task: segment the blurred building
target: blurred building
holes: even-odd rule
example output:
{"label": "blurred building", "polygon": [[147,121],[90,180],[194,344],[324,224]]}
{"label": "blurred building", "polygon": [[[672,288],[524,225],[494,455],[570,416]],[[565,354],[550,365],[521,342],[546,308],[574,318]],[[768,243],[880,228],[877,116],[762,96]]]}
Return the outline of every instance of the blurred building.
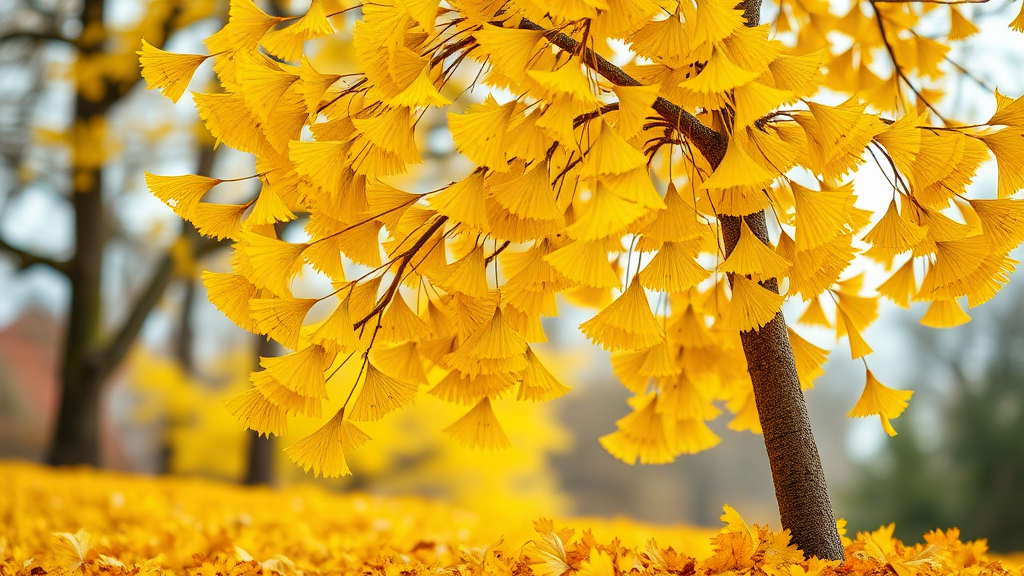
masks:
{"label": "blurred building", "polygon": [[57,364],[63,328],[56,318],[39,309],[29,309],[0,332],[0,456],[12,458],[40,459],[46,450],[52,419],[57,403]]}
{"label": "blurred building", "polygon": [[[0,330],[0,458],[33,460],[40,461],[45,459],[52,432],[53,421],[59,400],[58,391],[59,356],[64,330],[62,322],[49,313],[37,308],[29,308],[12,323]],[[130,464],[124,456],[119,435],[114,429],[109,418],[104,418],[102,432],[103,460],[105,465],[116,468],[129,468]]]}

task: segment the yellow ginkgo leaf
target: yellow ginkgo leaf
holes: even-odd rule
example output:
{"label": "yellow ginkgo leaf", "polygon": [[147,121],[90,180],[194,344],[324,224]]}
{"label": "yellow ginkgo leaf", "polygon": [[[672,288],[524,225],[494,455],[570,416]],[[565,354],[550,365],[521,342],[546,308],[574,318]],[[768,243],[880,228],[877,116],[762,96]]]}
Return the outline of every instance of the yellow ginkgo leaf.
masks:
{"label": "yellow ginkgo leaf", "polygon": [[863,240],[872,246],[864,253],[882,264],[889,264],[894,256],[908,251],[921,242],[927,233],[927,228],[916,224],[898,213],[895,200],[893,200],[882,219],[869,231],[864,235]]}
{"label": "yellow ginkgo leaf", "polygon": [[486,231],[490,229],[486,208],[485,179],[483,171],[475,171],[466,178],[449,186],[437,194],[429,197],[430,205],[439,213],[454,221],[458,222],[477,230]]}
{"label": "yellow ginkgo leaf", "polygon": [[743,10],[737,10],[735,4],[730,4],[730,0],[708,0],[697,5],[693,42],[697,44],[703,43],[714,44],[722,40],[744,25]]}
{"label": "yellow ginkgo leaf", "polygon": [[814,81],[819,73],[824,51],[820,50],[801,56],[780,55],[769,64],[770,71],[775,82],[775,87],[779,89],[788,90],[801,97],[806,97],[818,91]]}
{"label": "yellow ginkgo leaf", "polygon": [[287,222],[297,219],[296,215],[292,212],[281,198],[269,184],[265,183],[252,206],[252,210],[245,221],[245,227],[249,228],[274,224],[280,222]]}
{"label": "yellow ginkgo leaf", "polygon": [[249,206],[248,204],[236,205],[227,205],[207,203],[198,203],[194,208],[189,220],[203,236],[219,240],[226,239],[237,240],[242,228],[242,216]]}
{"label": "yellow ginkgo leaf", "polygon": [[465,156],[479,165],[502,171],[508,170],[505,158],[506,136],[511,118],[515,108],[515,101],[501,106],[489,96],[484,103],[471,105],[463,114],[448,113],[449,129],[458,150]]}
{"label": "yellow ginkgo leaf", "polygon": [[230,398],[225,401],[225,407],[229,413],[236,417],[245,427],[264,436],[275,435],[280,436],[287,433],[287,414],[284,409],[270,401],[257,388],[251,388],[246,391]]}
{"label": "yellow ginkgo leaf", "polygon": [[253,0],[230,0],[228,29],[230,38],[243,49],[251,49],[255,48],[261,37],[271,28],[284,18],[269,16],[258,7]]}
{"label": "yellow ginkgo leaf", "polygon": [[734,418],[726,426],[731,430],[739,432],[744,431],[749,431],[755,434],[763,434],[763,430],[761,426],[754,396],[752,391],[743,397],[743,402],[739,404],[740,408],[735,414]]}
{"label": "yellow ginkgo leaf", "polygon": [[737,129],[751,125],[783,104],[791,101],[796,97],[792,91],[775,88],[756,82],[748,82],[734,89],[733,94],[736,113],[734,119],[734,125]]}
{"label": "yellow ginkgo leaf", "polygon": [[983,234],[965,239],[946,242],[935,242],[936,250],[935,262],[931,269],[932,278],[935,287],[947,286],[960,279],[965,279],[980,266],[983,260],[989,255],[990,243]]}
{"label": "yellow ginkgo leaf", "polygon": [[502,28],[486,22],[480,30],[474,32],[473,36],[487,53],[487,59],[501,72],[506,76],[515,77],[522,74],[528,67],[530,62],[535,56],[539,44],[544,37],[545,32],[541,30],[530,30]]}
{"label": "yellow ginkgo leaf", "polygon": [[351,410],[350,418],[354,421],[360,422],[375,421],[380,419],[387,414],[414,402],[417,392],[417,387],[413,384],[400,381],[378,370],[373,364],[366,362],[361,390],[356,398]]}
{"label": "yellow ginkgo leaf", "polygon": [[890,420],[899,416],[906,408],[913,391],[907,391],[891,389],[883,385],[876,379],[871,371],[867,369],[866,385],[861,397],[847,416],[852,417],[863,417],[878,415],[886,432],[891,436],[895,436],[896,432],[890,424]]}
{"label": "yellow ginkgo leaf", "polygon": [[860,332],[841,309],[837,309],[836,322],[837,334],[845,334],[848,336],[852,359],[861,358],[869,354],[873,351],[864,339]]}
{"label": "yellow ginkgo leaf", "polygon": [[673,426],[669,424],[669,441],[673,447],[673,452],[679,454],[696,454],[714,447],[721,443],[721,439],[702,419],[687,419],[685,420],[676,420]]}
{"label": "yellow ginkgo leaf", "polygon": [[595,343],[608,350],[631,350],[648,348],[660,342],[665,336],[650,307],[646,294],[638,279],[634,279],[623,293],[611,304],[606,307],[594,317],[580,325],[581,331]]}
{"label": "yellow ginkgo leaf", "polygon": [[485,397],[469,412],[454,423],[443,430],[459,443],[468,447],[489,450],[506,449],[511,446],[495,415],[489,398]]}
{"label": "yellow ginkgo leaf", "polygon": [[161,176],[145,172],[146,183],[149,190],[182,217],[188,219],[194,217],[194,211],[196,206],[207,192],[222,181],[217,179],[196,175],[168,176]]}
{"label": "yellow ginkgo leaf", "polygon": [[345,453],[356,450],[372,439],[350,422],[344,419],[344,410],[339,410],[330,420],[315,432],[297,443],[285,449],[290,459],[307,472],[312,470],[316,476],[335,477],[352,474],[345,459]]}
{"label": "yellow ginkgo leaf", "polygon": [[313,299],[281,298],[250,299],[249,304],[253,321],[258,332],[269,336],[288,348],[297,348],[303,321],[307,313],[319,300]]}
{"label": "yellow ginkgo leaf", "polygon": [[534,402],[551,400],[562,396],[567,393],[570,389],[560,382],[541,362],[531,348],[526,349],[526,369],[524,369],[517,400],[525,400]]}
{"label": "yellow ginkgo leaf", "polygon": [[381,342],[395,344],[407,342],[415,342],[431,337],[429,327],[409,306],[400,294],[396,294],[393,298],[381,317],[379,331],[377,337]]}
{"label": "yellow ginkgo leaf", "polygon": [[359,341],[354,329],[350,308],[350,296],[345,296],[329,317],[317,326],[315,331],[310,336],[311,341],[327,349],[340,354],[354,351],[360,348]]}
{"label": "yellow ginkgo leaf", "polygon": [[547,162],[538,162],[527,170],[524,175],[508,179],[500,183],[488,186],[487,190],[495,201],[514,215],[525,218],[546,220],[563,221],[562,211],[557,204],[549,178],[549,167]]}
{"label": "yellow ginkgo leaf", "polygon": [[202,276],[203,283],[207,291],[210,301],[233,322],[244,329],[251,330],[256,327],[251,317],[250,299],[255,296],[257,289],[243,274],[229,274],[206,271]]}
{"label": "yellow ginkgo leaf", "polygon": [[760,75],[756,72],[748,70],[736,65],[727,57],[723,51],[715,50],[699,74],[680,83],[678,87],[701,94],[723,94],[739,87],[753,80]]}
{"label": "yellow ginkgo leaf", "polygon": [[241,52],[235,56],[237,81],[244,89],[242,93],[243,98],[249,107],[264,124],[268,122],[271,114],[291,87],[299,80],[299,76],[284,69],[273,60],[258,53]]}
{"label": "yellow ginkgo leaf", "polygon": [[732,284],[732,297],[725,315],[722,321],[722,329],[742,332],[754,330],[758,330],[773,319],[780,312],[783,301],[782,296],[765,288],[753,280],[738,275],[733,277]]}
{"label": "yellow ginkgo leaf", "polygon": [[996,159],[998,171],[997,193],[999,198],[1008,198],[1024,187],[1024,156],[1020,153],[1022,145],[1024,145],[1024,128],[1010,127],[987,134],[980,135],[979,137],[991,151]]}
{"label": "yellow ginkgo leaf", "polygon": [[695,286],[707,278],[711,273],[698,263],[694,251],[679,243],[673,242],[665,242],[651,261],[641,271],[638,276],[640,283],[646,288],[657,291],[666,292],[681,292]]}
{"label": "yellow ginkgo leaf", "polygon": [[681,316],[669,327],[671,336],[682,346],[695,349],[712,347],[715,343],[709,332],[708,327],[703,315],[699,315],[692,305],[687,305]]}
{"label": "yellow ginkgo leaf", "polygon": [[376,146],[387,152],[392,153],[406,163],[422,163],[415,141],[411,108],[403,106],[397,106],[382,114],[374,114],[367,117],[357,117],[352,120],[357,129],[371,142]]}
{"label": "yellow ginkgo leaf", "polygon": [[700,216],[695,208],[680,195],[674,184],[669,183],[664,199],[665,209],[658,212],[654,220],[642,230],[643,237],[665,242],[684,242],[701,236],[706,231],[706,225],[699,220]]}
{"label": "yellow ginkgo leaf", "polygon": [[620,235],[632,224],[648,212],[645,207],[622,198],[600,182],[588,203],[588,208],[572,225],[568,226],[566,230],[571,238],[587,242],[600,240],[612,236]]}
{"label": "yellow ginkgo leaf", "polygon": [[301,271],[303,264],[302,255],[308,244],[286,242],[275,238],[271,238],[252,232],[243,231],[240,235],[241,240],[236,246],[237,252],[245,257],[247,265],[246,275],[257,287],[267,289],[279,296],[290,296],[289,282]]}
{"label": "yellow ginkgo leaf", "polygon": [[826,315],[822,306],[820,298],[816,297],[811,297],[807,307],[798,319],[798,323],[805,324],[811,326],[819,326],[827,328],[833,327],[833,325]]}
{"label": "yellow ginkgo leaf", "polygon": [[1024,96],[1012,99],[1002,95],[997,89],[995,93],[997,104],[997,112],[985,123],[991,125],[1024,126]]}
{"label": "yellow ginkgo leaf", "polygon": [[642,153],[631,145],[610,126],[607,122],[602,120],[599,125],[588,124],[588,133],[592,138],[591,143],[584,156],[584,162],[582,170],[585,175],[592,176],[622,174],[646,165],[646,159]]}
{"label": "yellow ginkgo leaf", "polygon": [[674,420],[680,421],[689,420],[709,421],[716,418],[721,414],[721,410],[703,396],[700,389],[683,372],[677,377],[666,379],[661,381],[660,399],[656,408],[657,411]]}
{"label": "yellow ginkgo leaf", "polygon": [[750,229],[745,219],[741,219],[741,229],[738,241],[728,258],[718,266],[720,271],[742,275],[749,275],[757,279],[780,278],[787,276],[791,263],[780,255],[770,246],[761,241]]}
{"label": "yellow ginkgo leaf", "polygon": [[877,291],[882,295],[888,298],[895,304],[903,308],[909,308],[909,301],[917,295],[917,286],[914,272],[913,259],[909,259],[901,266],[884,282],[878,286]]}
{"label": "yellow ginkgo leaf", "polygon": [[721,162],[712,175],[700,185],[702,189],[725,189],[737,187],[758,187],[767,185],[776,175],[770,172],[753,160],[742,147],[737,139],[733,139],[729,143],[727,150]]}
{"label": "yellow ginkgo leaf", "polygon": [[266,371],[250,373],[250,379],[257,391],[272,403],[288,414],[305,416],[311,418],[322,418],[322,410],[323,398],[318,396],[306,396],[295,391],[279,381]]}
{"label": "yellow ginkgo leaf", "polygon": [[950,328],[962,325],[968,323],[971,319],[969,315],[960,307],[956,300],[951,299],[949,300],[936,300],[932,302],[925,314],[920,321],[921,324],[932,328]]}
{"label": "yellow ginkgo leaf", "polygon": [[547,255],[543,258],[556,270],[571,281],[594,288],[609,288],[619,286],[622,281],[609,260],[609,252],[608,243],[604,241],[572,241]]}
{"label": "yellow ginkgo leaf", "polygon": [[845,231],[849,220],[848,208],[852,207],[852,195],[838,191],[814,191],[794,183],[790,183],[794,194],[797,220],[796,249],[800,252],[819,247],[834,239]]}
{"label": "yellow ginkgo leaf", "polygon": [[1024,242],[1024,200],[1007,199],[972,199],[968,201],[980,221],[984,235],[989,241],[993,250],[1003,252],[1012,250]]}
{"label": "yellow ginkgo leaf", "polygon": [[484,297],[488,291],[488,284],[483,246],[479,245],[468,254],[446,268],[443,272],[443,277],[434,277],[435,284],[449,292],[457,292],[470,297]]}
{"label": "yellow ginkgo leaf", "polygon": [[885,128],[885,130],[875,136],[874,140],[883,145],[896,167],[905,175],[913,174],[913,164],[921,150],[922,136],[921,126],[927,125],[927,114],[917,116],[909,114]]}
{"label": "yellow ginkgo leaf", "polygon": [[177,102],[184,92],[197,68],[210,56],[206,55],[176,54],[163,51],[153,46],[143,39],[141,51],[137,51],[142,69],[142,76],[146,81],[148,89],[158,89],[173,102]]}
{"label": "yellow ginkgo leaf", "polygon": [[[654,114],[652,107],[658,96],[660,86],[657,84],[645,86],[617,86],[613,88],[618,100],[618,118],[615,128],[621,137],[627,140],[632,138],[641,131],[649,116]],[[664,22],[675,20],[671,18]]]}
{"label": "yellow ginkgo leaf", "polygon": [[581,69],[581,63],[575,59],[570,59],[554,71],[536,70],[527,71],[529,76],[552,95],[563,95],[570,96],[573,100],[583,103],[596,103],[597,99],[591,86],[590,81]]}
{"label": "yellow ginkgo leaf", "polygon": [[312,0],[309,8],[303,16],[290,25],[270,32],[263,36],[261,43],[268,52],[286,61],[298,61],[302,54],[304,41],[332,34],[336,32],[328,19],[321,0]]}
{"label": "yellow ginkgo leaf", "polygon": [[464,374],[458,370],[453,370],[435,386],[428,391],[429,394],[443,401],[462,405],[473,406],[488,397],[498,398],[516,385],[516,379],[515,375],[507,373],[481,374],[473,375]]}
{"label": "yellow ginkgo leaf", "polygon": [[955,41],[959,40],[963,40],[976,34],[980,30],[976,25],[962,15],[959,9],[954,6],[950,6],[951,11],[950,20],[950,31],[947,36],[949,40]]}
{"label": "yellow ginkgo leaf", "polygon": [[333,361],[334,355],[321,346],[311,345],[293,353],[277,357],[260,357],[260,364],[267,374],[291,390],[305,397],[327,398],[325,371]]}
{"label": "yellow ginkgo leaf", "polygon": [[394,106],[413,108],[421,108],[429,106],[444,107],[452,102],[441,94],[430,78],[428,68],[424,67],[414,81],[400,93],[393,98],[389,99],[388,103]]}
{"label": "yellow ginkgo leaf", "polygon": [[815,379],[825,373],[823,366],[828,357],[829,351],[819,347],[806,340],[789,326],[788,333],[802,390],[808,390],[812,388]]}

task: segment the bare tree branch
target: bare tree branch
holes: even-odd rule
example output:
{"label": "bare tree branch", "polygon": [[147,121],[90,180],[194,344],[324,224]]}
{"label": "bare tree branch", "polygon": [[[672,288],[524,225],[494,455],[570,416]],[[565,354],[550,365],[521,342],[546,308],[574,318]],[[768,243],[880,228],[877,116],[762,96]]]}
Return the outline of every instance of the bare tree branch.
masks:
{"label": "bare tree branch", "polygon": [[[174,276],[175,270],[175,258],[169,250],[161,259],[131,306],[129,313],[113,337],[95,357],[95,365],[101,380],[105,379],[123,359],[136,339],[146,319],[159,302]],[[201,238],[195,238],[194,243],[193,257],[200,258],[227,243]]]}
{"label": "bare tree branch", "polygon": [[24,250],[11,245],[2,239],[0,239],[0,251],[6,252],[17,259],[17,266],[19,270],[24,270],[34,265],[39,264],[47,266],[63,275],[67,276],[68,272],[68,262],[55,260],[50,258],[38,255],[29,251]]}
{"label": "bare tree branch", "polygon": [[[726,141],[718,132],[700,122],[697,118],[679,106],[659,96],[652,107],[664,119],[675,127],[694,144],[701,153],[712,165],[716,165],[724,155],[726,147]],[[570,53],[579,53],[584,63],[610,82],[618,86],[640,86],[641,83],[594,51],[583,46],[582,51],[577,40],[561,32],[546,29],[524,18],[518,26],[522,29],[546,31],[545,38],[554,45]]]}
{"label": "bare tree branch", "polygon": [[22,39],[26,39],[42,41],[54,41],[64,43],[73,46],[77,46],[74,40],[60,35],[54,32],[20,30],[6,33],[0,36],[0,45],[10,41]]}

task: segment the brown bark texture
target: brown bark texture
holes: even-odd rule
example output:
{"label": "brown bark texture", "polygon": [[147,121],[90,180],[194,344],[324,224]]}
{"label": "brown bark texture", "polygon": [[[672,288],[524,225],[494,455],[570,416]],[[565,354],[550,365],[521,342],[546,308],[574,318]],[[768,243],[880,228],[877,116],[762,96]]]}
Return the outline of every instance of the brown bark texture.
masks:
{"label": "brown bark texture", "polygon": [[[792,540],[805,554],[833,560],[844,560],[845,556],[828,493],[825,477],[795,365],[795,361],[784,318],[780,310],[771,321],[760,329],[741,333],[741,338],[770,465],[782,526],[791,532]],[[741,218],[723,215],[720,219],[727,258],[739,240]],[[770,246],[764,211],[744,217],[747,223],[759,240]],[[761,0],[746,0],[741,3],[748,26],[758,26]],[[777,280],[762,282],[764,287],[778,293]],[[716,169],[723,156],[714,154],[715,158],[707,158]]]}
{"label": "brown bark texture", "polygon": [[[785,321],[780,310],[771,321],[759,330],[740,333],[770,465],[782,526],[791,531],[793,543],[807,554],[833,560],[844,560],[844,552],[828,493],[826,480],[814,439],[803,393],[801,389]],[[727,255],[735,247],[740,231],[740,217],[721,217]],[[764,213],[760,212],[746,217],[747,224],[760,240],[769,245]],[[761,284],[766,288],[778,293],[777,282],[773,279]]]}

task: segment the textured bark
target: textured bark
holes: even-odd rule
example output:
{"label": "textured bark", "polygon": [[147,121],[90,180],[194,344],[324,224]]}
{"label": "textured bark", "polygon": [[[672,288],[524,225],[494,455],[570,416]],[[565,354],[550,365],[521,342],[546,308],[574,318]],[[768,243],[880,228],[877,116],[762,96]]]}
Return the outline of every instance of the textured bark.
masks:
{"label": "textured bark", "polygon": [[[813,435],[803,393],[801,389],[786,325],[782,313],[778,312],[773,319],[759,330],[741,333],[741,339],[753,387],[756,406],[770,463],[782,526],[791,531],[793,542],[806,554],[834,560],[844,560],[844,552],[827,490],[827,484]],[[727,255],[733,251],[739,237],[741,218],[724,216],[721,220]],[[762,242],[769,243],[763,211],[745,218],[750,228]],[[773,279],[761,284],[774,292],[778,292],[777,282]]]}
{"label": "textured bark", "polygon": [[78,173],[77,178],[91,186],[74,192],[76,253],[69,266],[71,297],[61,371],[62,395],[50,460],[54,464],[97,464],[99,456],[98,445],[98,416],[100,391],[102,380],[94,355],[100,329],[101,285],[102,259],[106,233],[102,200],[101,170],[89,170]]}
{"label": "textured bark", "polygon": [[[61,400],[48,460],[54,465],[99,464],[99,444],[100,402],[103,385],[128,352],[149,313],[158,302],[173,277],[174,263],[169,253],[159,262],[130,306],[126,318],[109,338],[102,333],[102,292],[103,260],[110,229],[107,225],[104,198],[103,169],[82,157],[82,152],[95,142],[77,140],[81,131],[73,130],[76,138],[72,143],[73,157],[71,201],[75,216],[75,254],[68,262],[54,262],[43,259],[32,261],[21,258],[22,267],[39,262],[50,265],[67,276],[71,289],[66,337],[61,362]],[[74,124],[87,126],[107,114],[138,80],[137,76],[131,81],[106,81],[100,98],[89,98],[76,89]],[[81,6],[82,29],[103,28],[105,0],[85,0]],[[74,42],[81,58],[96,57],[108,48],[104,34],[91,34]],[[177,1],[169,13],[160,34],[151,40],[159,44],[172,32],[182,7]],[[198,255],[212,249],[217,243],[194,244]],[[202,156],[199,169],[208,171],[212,156]]]}
{"label": "textured bark", "polygon": [[[62,395],[50,460],[54,464],[97,464],[99,459],[98,438],[100,379],[93,355],[100,331],[102,257],[106,238],[106,231],[102,192],[102,169],[85,166],[78,156],[86,143],[73,142],[72,202],[75,215],[75,256],[68,264],[68,276],[71,287],[71,299],[61,373]],[[106,111],[100,103],[90,100],[76,92],[74,123],[87,123]],[[87,0],[82,7],[83,28],[102,24],[104,8],[103,0]],[[101,43],[95,42],[80,46],[80,57],[87,57],[102,50]]]}

